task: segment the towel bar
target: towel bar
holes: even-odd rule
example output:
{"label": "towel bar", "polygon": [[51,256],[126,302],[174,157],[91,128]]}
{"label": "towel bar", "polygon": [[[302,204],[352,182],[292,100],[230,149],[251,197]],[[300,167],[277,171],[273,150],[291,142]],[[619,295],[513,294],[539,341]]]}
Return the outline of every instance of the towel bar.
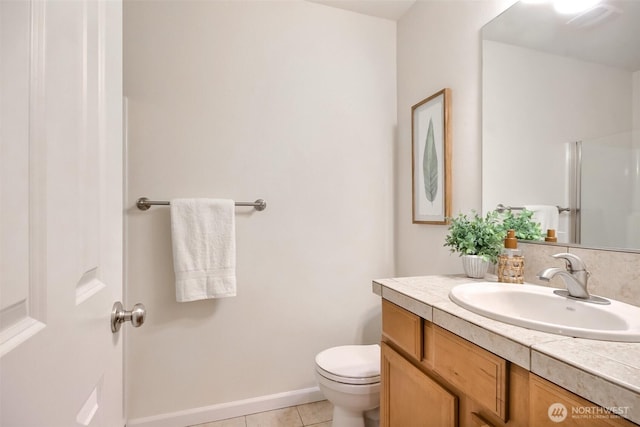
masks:
{"label": "towel bar", "polygon": [[[519,210],[523,210],[526,208],[524,207],[510,206],[506,206],[502,204],[498,204],[495,210],[500,213],[505,212],[503,211]],[[559,206],[556,206],[558,210],[559,213],[568,212],[572,211],[571,210],[571,209],[567,207],[564,208]]]}
{"label": "towel bar", "polygon": [[[145,197],[142,197],[136,200],[136,205],[139,210],[145,211],[149,209],[153,205],[170,205],[170,201],[152,201]],[[256,210],[261,211],[265,210],[267,205],[266,201],[262,199],[258,199],[254,202],[235,202],[235,206],[247,206],[254,207]]]}

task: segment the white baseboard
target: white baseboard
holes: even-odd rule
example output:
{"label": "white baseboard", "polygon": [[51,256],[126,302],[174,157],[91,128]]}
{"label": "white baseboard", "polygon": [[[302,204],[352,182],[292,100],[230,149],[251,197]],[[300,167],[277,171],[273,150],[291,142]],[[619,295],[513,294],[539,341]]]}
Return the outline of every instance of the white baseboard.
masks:
{"label": "white baseboard", "polygon": [[319,401],[325,399],[318,387],[308,388],[231,402],[152,416],[128,420],[126,426],[131,427],[135,426],[144,427],[184,427],[231,418],[308,403]]}

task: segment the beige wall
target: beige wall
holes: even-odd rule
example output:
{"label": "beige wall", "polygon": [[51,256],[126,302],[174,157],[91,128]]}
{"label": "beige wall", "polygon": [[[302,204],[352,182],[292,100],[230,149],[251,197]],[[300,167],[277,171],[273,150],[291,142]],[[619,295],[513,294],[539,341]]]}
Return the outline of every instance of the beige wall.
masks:
{"label": "beige wall", "polygon": [[[481,177],[482,130],[481,123],[481,27],[513,3],[513,0],[475,1],[419,1],[398,22],[398,55],[397,59],[398,91],[398,136],[395,158],[396,179],[395,206],[396,276],[456,273],[463,273],[458,254],[451,254],[442,245],[447,232],[447,226],[411,224],[411,106],[444,87],[452,88],[453,154],[453,214],[481,209],[482,182]],[[640,290],[637,286],[639,255],[632,253],[529,244],[522,246],[526,248],[526,278],[528,282],[544,284],[534,276],[542,268],[555,264],[550,254],[569,251],[583,257],[592,274],[590,286],[593,293],[640,305]],[[552,286],[563,287],[563,282],[554,280]],[[637,91],[638,72],[634,76]]]}
{"label": "beige wall", "polygon": [[[150,317],[143,328],[127,331],[127,398],[129,418],[145,417],[314,386],[313,357],[320,349],[339,344],[379,340],[379,300],[370,292],[372,278],[462,272],[459,258],[442,246],[447,226],[411,224],[410,106],[445,87],[453,89],[453,213],[481,209],[481,27],[512,2],[503,0],[481,1],[418,1],[397,24],[306,2],[179,2],[125,2],[125,94],[129,99],[127,249],[127,301],[146,303]],[[248,201],[262,196],[270,204],[265,212],[237,209],[238,267],[238,297],[230,299],[179,304],[174,301],[168,209],[159,207],[143,213],[131,207],[138,196],[165,199],[176,197],[225,197]]]}
{"label": "beige wall", "polygon": [[[127,302],[144,302],[149,315],[145,327],[127,332],[127,399],[129,420],[278,393],[314,387],[314,356],[325,347],[379,341],[379,300],[371,291],[372,278],[393,276],[393,145],[396,115],[396,23],[302,1],[274,2],[228,1],[124,2],[125,51],[125,95],[128,99]],[[187,303],[175,303],[168,208],[159,206],[143,213],[132,207],[137,197],[165,200],[178,197],[214,197],[248,201],[264,197],[269,207],[263,212],[237,208],[237,269],[238,295],[234,298]]]}
{"label": "beige wall", "polygon": [[512,1],[478,1],[418,1],[398,22],[398,53],[397,57],[398,75],[398,137],[395,162],[396,176],[395,188],[396,274],[402,276],[432,274],[459,273],[463,271],[458,256],[450,253],[443,245],[448,228],[443,225],[412,224],[411,199],[411,106],[445,87],[452,88],[452,135],[453,147],[452,166],[453,178],[452,201],[452,215],[462,212],[468,213],[473,209],[481,212],[481,27],[507,7]]}

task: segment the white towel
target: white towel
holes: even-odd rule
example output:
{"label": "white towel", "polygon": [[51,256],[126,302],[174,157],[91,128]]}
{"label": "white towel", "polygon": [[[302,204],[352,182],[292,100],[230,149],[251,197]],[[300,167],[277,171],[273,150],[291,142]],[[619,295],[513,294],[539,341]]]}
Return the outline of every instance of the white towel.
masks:
{"label": "white towel", "polygon": [[540,227],[543,234],[545,236],[548,229],[558,230],[559,220],[559,212],[557,206],[547,205],[523,205],[526,209],[533,212],[532,218],[534,222],[540,223]]}
{"label": "white towel", "polygon": [[224,199],[175,199],[170,201],[173,254],[176,283],[176,298],[179,303],[204,299],[236,296],[236,282],[235,271],[236,257],[235,234],[235,201]]}

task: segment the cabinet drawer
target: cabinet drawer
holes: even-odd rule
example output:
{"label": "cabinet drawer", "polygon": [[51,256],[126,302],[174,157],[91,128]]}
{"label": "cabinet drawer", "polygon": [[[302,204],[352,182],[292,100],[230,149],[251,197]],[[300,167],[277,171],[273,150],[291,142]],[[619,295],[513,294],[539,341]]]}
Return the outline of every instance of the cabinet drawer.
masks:
{"label": "cabinet drawer", "polygon": [[424,352],[427,356],[426,361],[437,374],[477,402],[506,422],[508,417],[507,410],[507,361],[433,324],[429,324],[427,337]]}
{"label": "cabinet drawer", "polygon": [[382,301],[382,329],[383,337],[405,351],[419,361],[422,354],[422,333],[421,329],[422,325],[421,318],[414,314],[384,299]]}

